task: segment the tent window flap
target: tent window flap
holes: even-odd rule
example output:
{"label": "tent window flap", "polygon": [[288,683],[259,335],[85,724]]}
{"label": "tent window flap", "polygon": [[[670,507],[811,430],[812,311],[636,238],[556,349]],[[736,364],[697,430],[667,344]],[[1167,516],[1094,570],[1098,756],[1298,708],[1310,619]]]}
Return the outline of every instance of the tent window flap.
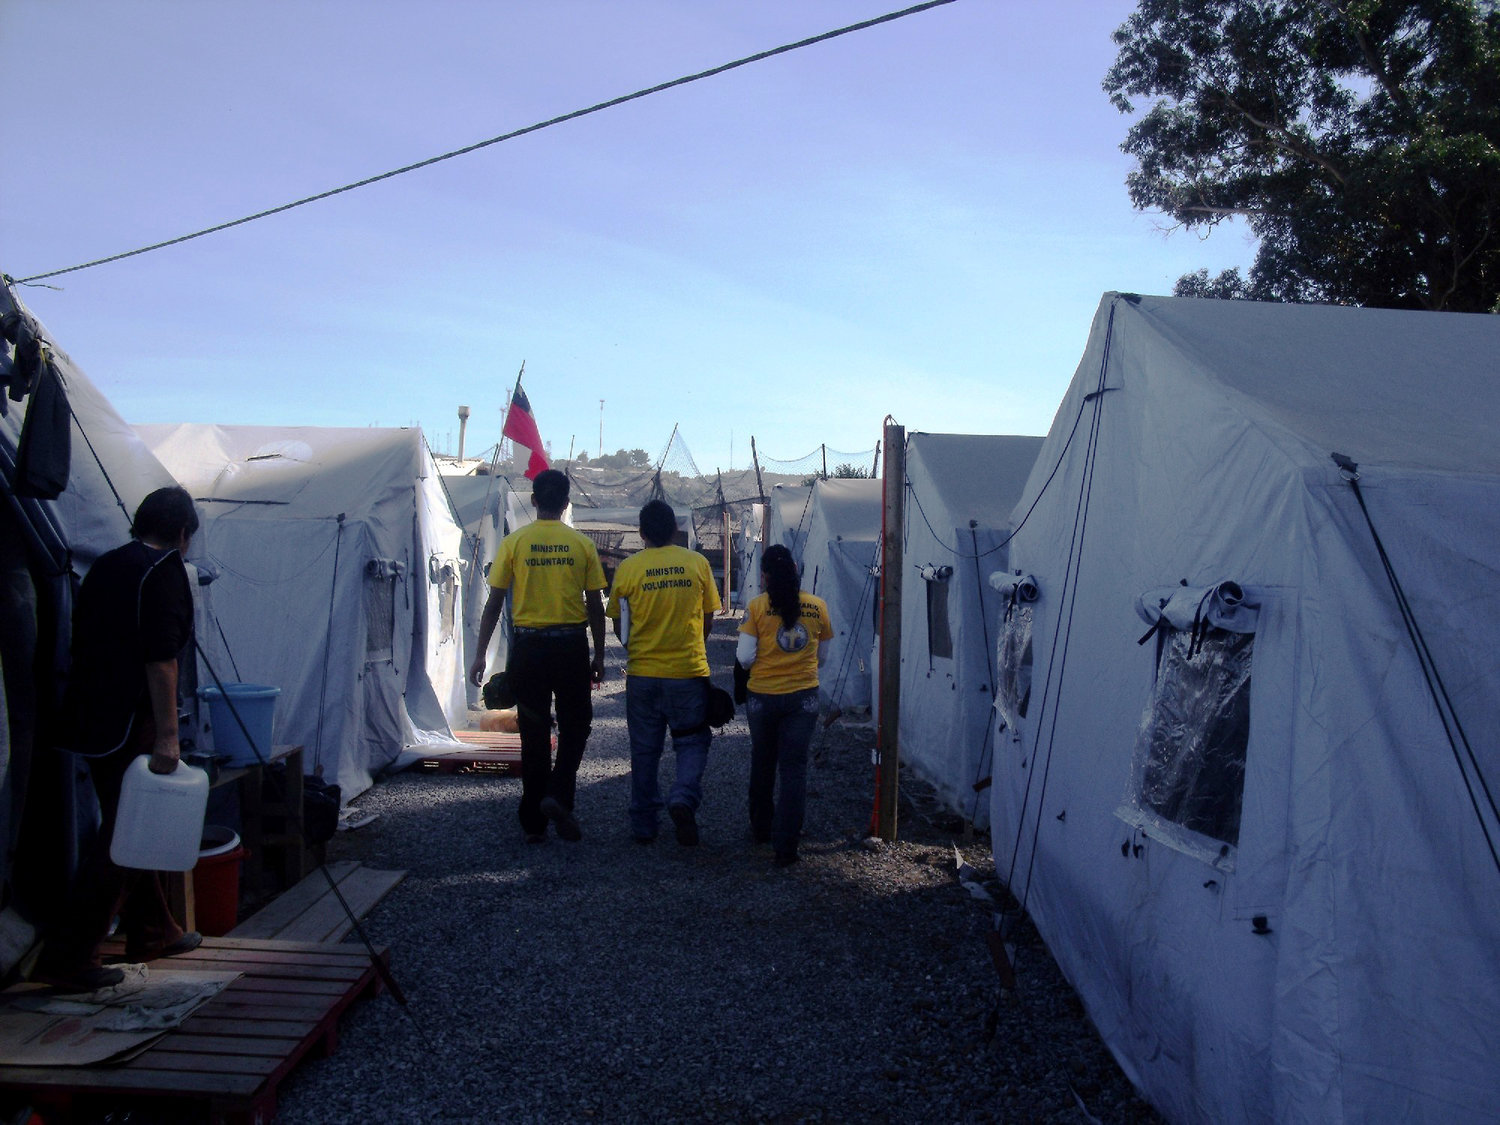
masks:
{"label": "tent window flap", "polygon": [[925,582],[927,619],[928,649],[931,658],[953,659],[953,644],[948,609],[948,599],[949,583],[947,579],[951,572],[951,568],[944,567],[939,577],[930,578]]}
{"label": "tent window flap", "polygon": [[395,590],[400,564],[390,560],[372,559],[367,561],[365,569],[364,602],[366,625],[366,662],[376,662],[393,659],[395,615]]}
{"label": "tent window flap", "polygon": [[1158,632],[1156,679],[1135,747],[1130,784],[1121,816],[1181,849],[1232,868],[1232,850],[1238,846],[1249,733],[1251,671],[1258,607],[1236,583],[1226,582],[1210,588],[1175,588],[1166,599],[1144,595],[1139,610]]}
{"label": "tent window flap", "polygon": [[1028,603],[1018,603],[1008,608],[1003,620],[998,641],[998,675],[995,707],[1004,726],[1014,732],[1019,730],[1020,720],[1026,716],[1030,697],[1033,665],[1032,647],[1033,625],[1033,606]]}
{"label": "tent window flap", "polygon": [[989,575],[988,584],[1004,598],[1004,607],[996,655],[997,680],[994,706],[1003,727],[1018,734],[1020,720],[1026,716],[1032,686],[1034,606],[1040,595],[1037,581],[1033,575],[998,571]]}

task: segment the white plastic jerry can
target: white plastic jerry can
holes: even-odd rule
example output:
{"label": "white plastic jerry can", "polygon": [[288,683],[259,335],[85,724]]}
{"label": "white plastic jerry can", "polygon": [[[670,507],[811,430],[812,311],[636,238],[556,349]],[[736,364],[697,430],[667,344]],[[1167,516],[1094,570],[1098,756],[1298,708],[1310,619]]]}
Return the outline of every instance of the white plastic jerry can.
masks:
{"label": "white plastic jerry can", "polygon": [[149,768],[150,755],[138,755],[124,773],[110,852],[111,859],[119,867],[163,871],[188,871],[196,865],[199,855],[209,789],[208,773],[201,769],[181,762],[171,774],[155,774]]}

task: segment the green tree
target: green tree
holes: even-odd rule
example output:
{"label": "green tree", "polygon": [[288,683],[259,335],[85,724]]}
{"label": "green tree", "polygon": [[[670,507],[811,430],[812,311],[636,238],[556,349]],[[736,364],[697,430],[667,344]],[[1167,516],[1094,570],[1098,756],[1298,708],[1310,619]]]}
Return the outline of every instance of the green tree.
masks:
{"label": "green tree", "polygon": [[864,469],[851,463],[841,463],[836,465],[832,473],[833,478],[850,479],[860,479],[868,477],[868,472]]}
{"label": "green tree", "polygon": [[1184,227],[1205,232],[1231,216],[1243,216],[1260,243],[1248,278],[1233,269],[1211,279],[1203,270],[1179,280],[1178,294],[1469,311],[1500,311],[1500,16],[1496,0],[1142,0],[1136,13],[1114,34],[1119,52],[1103,86],[1121,112],[1134,113],[1133,97],[1154,101],[1131,127],[1122,148],[1138,162],[1126,182],[1134,206],[1163,211]]}

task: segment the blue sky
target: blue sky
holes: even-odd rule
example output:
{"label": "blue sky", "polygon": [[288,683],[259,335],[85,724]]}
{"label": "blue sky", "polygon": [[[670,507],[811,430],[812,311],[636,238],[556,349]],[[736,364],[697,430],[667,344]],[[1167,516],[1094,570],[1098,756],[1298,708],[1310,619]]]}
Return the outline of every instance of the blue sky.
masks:
{"label": "blue sky", "polygon": [[[458,404],[470,405],[469,452],[497,441],[503,405],[520,363],[541,431],[557,453],[598,447],[602,398],[604,447],[663,448],[676,422],[702,469],[746,465],[750,434],[769,457],[872,448],[887,413],[912,430],[1044,434],[1077,361],[1102,292],[1166,293],[1184,270],[1249,264],[1254,246],[1239,228],[1202,240],[1129,208],[1120,143],[1129,124],[1099,89],[1114,52],[1110,36],[1134,7],[1123,0],[959,1],[596,114],[232,230],[18,291],[128,420],[311,425],[422,424],[436,450],[456,445]],[[902,6],[866,0],[435,0],[423,5],[374,0],[2,0],[0,66],[9,144],[0,172],[0,270],[22,278],[191,232]]]}

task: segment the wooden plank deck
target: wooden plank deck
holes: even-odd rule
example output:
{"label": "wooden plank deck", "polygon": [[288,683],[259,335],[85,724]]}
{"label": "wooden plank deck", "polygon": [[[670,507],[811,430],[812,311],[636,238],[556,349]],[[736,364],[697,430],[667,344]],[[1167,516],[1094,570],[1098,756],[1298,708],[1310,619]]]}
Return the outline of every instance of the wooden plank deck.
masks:
{"label": "wooden plank deck", "polygon": [[454,731],[456,739],[466,744],[465,749],[435,755],[415,761],[409,768],[420,772],[450,774],[495,773],[519,777],[520,769],[520,735],[513,732]]}
{"label": "wooden plank deck", "polygon": [[321,869],[315,871],[232,930],[229,937],[308,942],[338,943],[353,929],[353,923],[328,884],[330,875],[354,916],[362,918],[405,876],[405,872],[373,869],[353,861],[339,861],[327,865],[327,876]]}
{"label": "wooden plank deck", "polygon": [[[383,987],[366,951],[360,946],[225,937],[206,939],[198,950],[173,959],[175,967],[238,971],[244,974],[138,1056],[120,1065],[61,1068],[0,1066],[0,1087],[26,1095],[49,1123],[63,1122],[107,1110],[169,1108],[218,1125],[265,1125],[274,1116],[278,1086],[305,1057],[330,1053],[337,1045],[339,1019],[358,998],[378,993]],[[381,961],[388,963],[388,950],[380,949]]]}

